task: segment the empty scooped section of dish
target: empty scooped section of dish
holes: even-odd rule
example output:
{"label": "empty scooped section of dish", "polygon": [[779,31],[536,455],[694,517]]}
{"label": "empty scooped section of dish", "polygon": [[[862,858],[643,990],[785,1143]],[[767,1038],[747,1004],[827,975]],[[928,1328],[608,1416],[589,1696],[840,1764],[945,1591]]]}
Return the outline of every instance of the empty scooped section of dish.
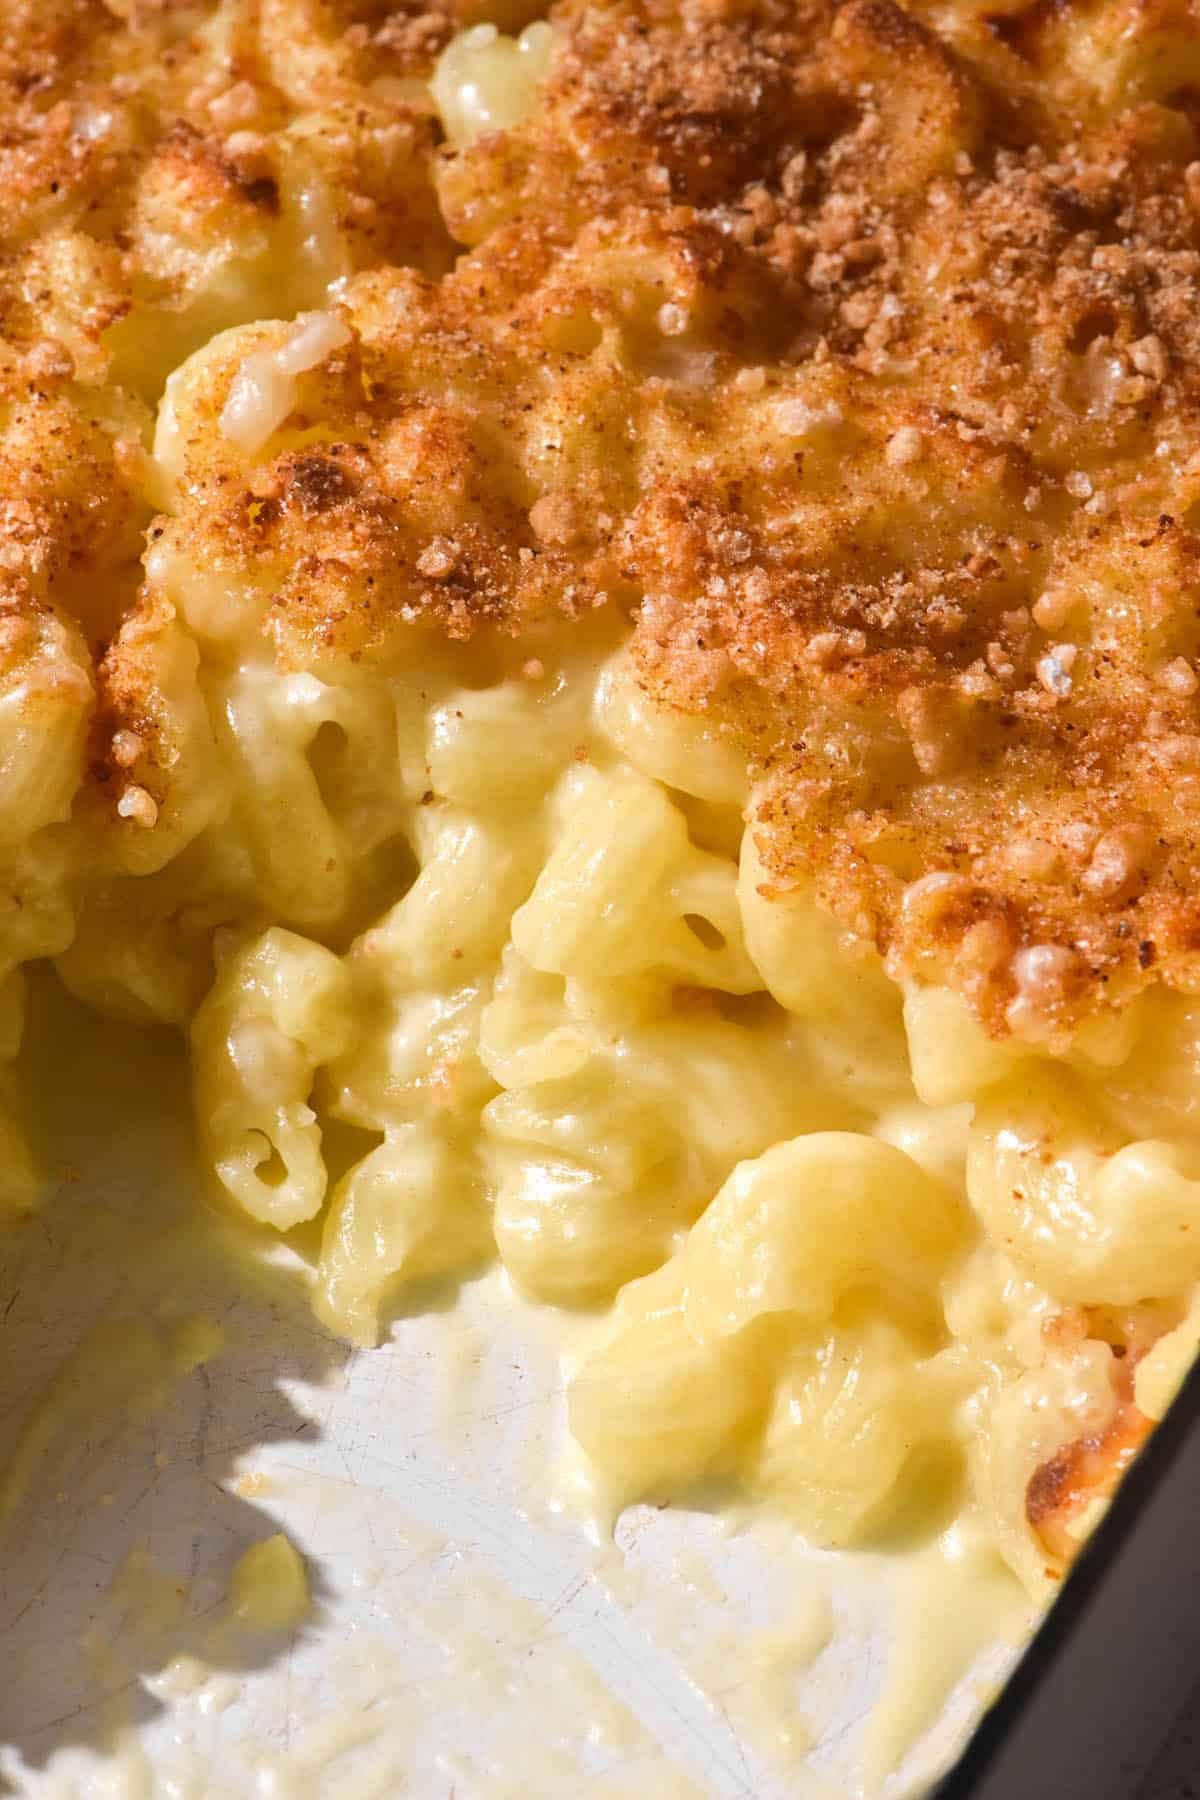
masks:
{"label": "empty scooped section of dish", "polygon": [[[402,1775],[419,1790],[557,1796],[586,1781],[613,1795],[828,1796],[911,1753],[913,1771],[945,1756],[1003,1667],[1026,1614],[1017,1585],[969,1534],[937,1531],[857,1560],[805,1551],[788,1527],[708,1510],[716,1494],[674,1511],[634,1505],[616,1518],[567,1453],[559,1334],[540,1307],[516,1304],[495,1275],[424,1295],[424,1307],[391,1319],[386,1343],[364,1356],[313,1326],[307,1242],[281,1243],[198,1209],[181,1061],[152,1036],[95,1025],[45,982],[32,1038],[35,1058],[56,1054],[69,1103],[39,1120],[39,1136],[55,1141],[58,1193],[13,1247],[4,1272],[9,1352],[0,1375],[8,1506],[3,1624],[16,1672],[3,1697],[4,1773],[24,1796],[195,1795],[388,1795]],[[250,1604],[266,1573],[271,1591],[309,1599],[281,1610]],[[581,1317],[570,1356],[583,1360],[598,1328]],[[541,1748],[530,1766],[527,1719],[537,1705]],[[956,1597],[953,1642],[940,1624],[948,1590]],[[118,1143],[108,1128],[115,1107],[128,1123]]]}

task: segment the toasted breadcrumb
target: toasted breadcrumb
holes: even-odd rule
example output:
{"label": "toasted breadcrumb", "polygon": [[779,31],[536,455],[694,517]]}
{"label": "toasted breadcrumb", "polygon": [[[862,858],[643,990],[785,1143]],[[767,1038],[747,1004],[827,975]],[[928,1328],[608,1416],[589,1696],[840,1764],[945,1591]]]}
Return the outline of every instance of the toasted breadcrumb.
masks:
{"label": "toasted breadcrumb", "polygon": [[[744,749],[756,781],[751,823],[776,886],[812,879],[824,904],[903,975],[955,985],[993,1032],[1061,1033],[1153,982],[1200,987],[1200,275],[1200,10],[1193,0],[1070,0],[986,9],[968,0],[558,0],[550,72],[526,122],[447,150],[426,83],[452,32],[480,18],[519,31],[535,9],[359,0],[162,0],[153,6],[20,0],[0,20],[1,604],[31,622],[51,608],[79,623],[97,689],[91,780],[102,804],[152,838],[168,829],[179,744],[162,668],[180,570],[211,570],[247,596],[253,626],[286,669],[396,657],[416,630],[521,633],[606,606],[629,614],[643,686],[666,706],[703,712]],[[169,497],[149,456],[152,411],[167,373],[222,328],[334,306],[345,345],[296,380],[293,410],[260,447],[223,438],[218,425],[250,346],[214,347],[193,395]]]}

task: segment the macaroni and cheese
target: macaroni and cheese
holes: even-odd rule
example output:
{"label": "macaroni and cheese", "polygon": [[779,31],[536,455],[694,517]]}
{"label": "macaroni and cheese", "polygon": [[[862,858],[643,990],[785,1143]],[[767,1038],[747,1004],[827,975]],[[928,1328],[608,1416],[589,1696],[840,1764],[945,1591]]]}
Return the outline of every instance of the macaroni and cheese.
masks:
{"label": "macaroni and cheese", "polygon": [[[3,1202],[20,1212],[39,1192],[20,1126],[21,966],[45,957],[91,1006],[191,1034],[198,1142],[227,1203],[279,1232],[322,1219],[315,1306],[335,1332],[373,1343],[402,1284],[500,1258],[515,1285],[550,1306],[610,1309],[606,1341],[572,1378],[570,1427],[618,1498],[677,1498],[716,1475],[768,1500],[820,1545],[862,1545],[930,1487],[986,1518],[1002,1553],[1037,1592],[1059,1578],[1200,1341],[1200,123],[1200,19],[1192,0],[788,0],[481,0],[16,0],[0,26],[0,853]],[[328,1124],[351,1127],[358,1159],[328,1169]]]}

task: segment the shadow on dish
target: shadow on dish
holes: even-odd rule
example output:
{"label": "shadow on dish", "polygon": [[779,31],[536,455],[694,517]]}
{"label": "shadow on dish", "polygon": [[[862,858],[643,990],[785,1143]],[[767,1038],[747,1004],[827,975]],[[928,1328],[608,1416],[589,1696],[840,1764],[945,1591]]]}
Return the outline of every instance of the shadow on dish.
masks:
{"label": "shadow on dish", "polygon": [[[269,1484],[252,1466],[259,1446],[313,1438],[321,1421],[298,1410],[287,1388],[330,1389],[338,1383],[350,1352],[313,1323],[302,1263],[288,1248],[204,1210],[192,1145],[182,1046],[167,1035],[94,1022],[48,981],[39,983],[30,1017],[29,1067],[41,1153],[57,1188],[40,1213],[5,1230],[0,1274],[0,1628],[8,1671],[0,1695],[0,1793],[66,1746],[105,1749],[122,1728],[143,1724],[163,1708],[152,1687],[194,1665],[234,1674],[267,1665],[285,1653],[305,1624],[242,1617],[229,1589],[233,1570],[248,1547],[274,1533]],[[320,1572],[307,1570],[313,1602],[323,1598]]]}

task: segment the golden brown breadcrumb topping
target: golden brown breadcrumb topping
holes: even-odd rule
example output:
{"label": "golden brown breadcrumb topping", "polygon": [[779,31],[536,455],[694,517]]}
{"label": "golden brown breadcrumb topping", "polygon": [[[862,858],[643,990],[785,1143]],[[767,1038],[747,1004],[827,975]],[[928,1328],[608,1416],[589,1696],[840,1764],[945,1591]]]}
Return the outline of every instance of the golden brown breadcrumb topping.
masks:
{"label": "golden brown breadcrumb topping", "polygon": [[[452,30],[478,17],[519,29],[536,8],[343,0],[17,0],[0,18],[0,505],[0,590],[15,617],[49,607],[81,622],[98,688],[94,776],[114,794],[131,769],[167,822],[174,748],[164,743],[161,643],[193,578],[239,585],[266,643],[289,668],[401,655],[416,632],[525,631],[605,605],[630,613],[642,681],[664,707],[704,712],[746,748],[756,781],[755,826],[775,889],[811,882],[849,932],[876,943],[896,973],[952,983],[994,1031],[1059,1029],[1156,981],[1200,987],[1200,7],[1191,0],[627,0],[551,7],[556,47],[540,104],[523,126],[446,147],[423,81]],[[220,432],[220,415],[245,347],[216,348],[181,428],[183,473],[168,496],[150,460],[150,411],[168,371],[223,327],[332,305],[351,337],[301,382],[288,426],[250,458]],[[149,581],[137,594],[137,533],[150,527]]]}

